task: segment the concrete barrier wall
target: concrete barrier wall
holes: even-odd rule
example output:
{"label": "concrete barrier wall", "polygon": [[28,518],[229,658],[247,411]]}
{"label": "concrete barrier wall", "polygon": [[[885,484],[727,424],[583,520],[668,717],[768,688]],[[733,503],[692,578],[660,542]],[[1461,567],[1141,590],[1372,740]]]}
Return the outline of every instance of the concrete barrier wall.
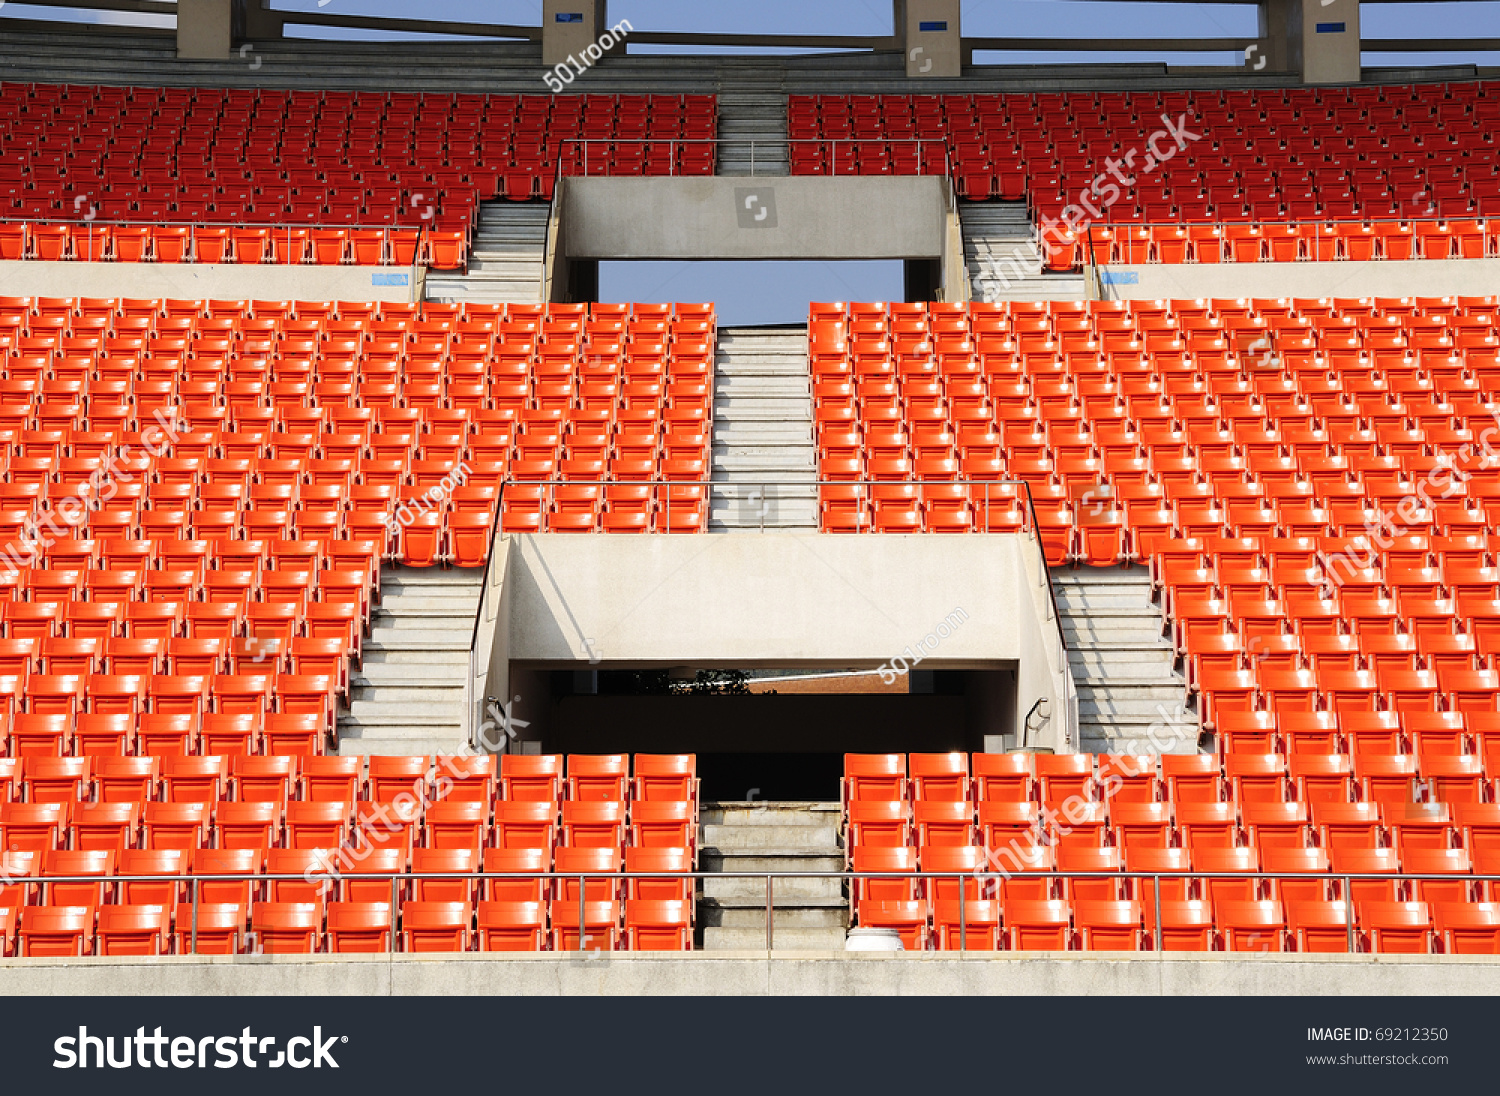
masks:
{"label": "concrete barrier wall", "polygon": [[403,267],[308,265],[213,264],[9,261],[0,263],[0,295],[13,296],[164,298],[186,300],[237,300],[374,301],[414,302],[422,299],[423,272]]}
{"label": "concrete barrier wall", "polygon": [[[1025,641],[1022,620],[1036,611],[1033,599],[1017,596],[1026,580],[1022,553],[1036,551],[1028,537],[1008,535],[934,536],[915,535],[841,536],[769,533],[728,536],[585,537],[551,534],[512,537],[509,603],[511,660],[531,663],[586,664],[593,655],[610,662],[675,665],[688,658],[696,664],[746,668],[820,665],[881,665],[932,634],[939,639],[923,668],[985,668],[1036,653]],[[961,620],[947,619],[956,609],[965,614]]]}
{"label": "concrete barrier wall", "polygon": [[939,259],[945,255],[945,178],[936,176],[850,177],[775,177],[571,178],[562,190],[564,245],[568,259],[623,260],[712,259]]}
{"label": "concrete barrier wall", "polygon": [[1500,259],[1347,262],[1153,264],[1102,268],[1103,296],[1116,299],[1147,299],[1331,297],[1487,295],[1495,293],[1500,281]]}
{"label": "concrete barrier wall", "polygon": [[619,955],[590,958],[545,953],[508,955],[171,957],[151,959],[0,960],[0,994],[64,996],[177,995],[319,996],[324,995],[499,996],[788,995],[811,996],[883,995],[1250,996],[1467,996],[1492,995],[1500,972],[1500,956],[1401,956],[1168,954],[1157,956],[1081,956],[1068,953],[862,955],[747,952]]}

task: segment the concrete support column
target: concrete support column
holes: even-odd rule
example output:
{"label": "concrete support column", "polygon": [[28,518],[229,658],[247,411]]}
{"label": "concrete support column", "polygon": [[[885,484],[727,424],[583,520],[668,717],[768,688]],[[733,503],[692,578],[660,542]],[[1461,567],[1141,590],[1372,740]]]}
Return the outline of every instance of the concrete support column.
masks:
{"label": "concrete support column", "polygon": [[1301,63],[1300,0],[1260,0],[1258,7],[1258,41],[1245,52],[1245,65],[1249,70],[1271,72],[1300,72]]}
{"label": "concrete support column", "polygon": [[177,57],[183,59],[221,60],[230,56],[233,36],[233,0],[179,0],[177,7]]}
{"label": "concrete support column", "polygon": [[1301,75],[1304,84],[1357,84],[1361,78],[1360,45],[1360,0],[1302,0],[1301,41]]}
{"label": "concrete support column", "polygon": [[284,36],[285,14],[267,7],[268,0],[236,0],[236,20],[235,33],[237,39],[252,42],[280,41]]}
{"label": "concrete support column", "polygon": [[902,47],[906,60],[906,75],[911,78],[955,78],[960,76],[965,55],[962,47],[959,0],[894,0],[895,36]]}
{"label": "concrete support column", "polygon": [[1306,84],[1358,83],[1361,79],[1359,0],[1258,0],[1258,42],[1246,52],[1245,65],[1249,70],[1294,73]]}
{"label": "concrete support column", "polygon": [[584,51],[608,29],[606,23],[606,0],[544,0],[542,40],[544,66],[555,66],[571,56],[584,64]]}

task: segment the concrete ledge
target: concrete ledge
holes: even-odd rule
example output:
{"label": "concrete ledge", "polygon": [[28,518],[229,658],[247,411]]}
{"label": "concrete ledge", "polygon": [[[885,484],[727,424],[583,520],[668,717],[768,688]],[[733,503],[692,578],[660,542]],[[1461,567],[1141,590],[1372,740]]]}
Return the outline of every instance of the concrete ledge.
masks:
{"label": "concrete ledge", "polygon": [[1443,260],[1158,264],[1101,267],[1104,297],[1123,299],[1146,299],[1330,297],[1486,295],[1500,283],[1500,259]]}
{"label": "concrete ledge", "polygon": [[940,176],[774,176],[724,177],[569,177],[562,190],[565,252],[568,258],[609,260],[728,259],[760,260],[931,259],[943,257],[947,178]]}
{"label": "concrete ledge", "polygon": [[420,302],[425,271],[402,267],[310,265],[148,263],[60,261],[0,261],[0,295],[17,296],[166,298],[187,300],[240,299],[330,301],[369,301]]}
{"label": "concrete ledge", "polygon": [[809,996],[886,995],[1234,996],[1401,995],[1456,996],[1492,995],[1500,969],[1500,956],[1237,955],[1173,953],[1155,956],[1060,953],[880,954],[726,952],[562,956],[556,953],[463,955],[166,957],[151,959],[15,959],[0,961],[0,994],[61,996],[176,995],[316,996],[321,995],[501,996],[786,995]]}

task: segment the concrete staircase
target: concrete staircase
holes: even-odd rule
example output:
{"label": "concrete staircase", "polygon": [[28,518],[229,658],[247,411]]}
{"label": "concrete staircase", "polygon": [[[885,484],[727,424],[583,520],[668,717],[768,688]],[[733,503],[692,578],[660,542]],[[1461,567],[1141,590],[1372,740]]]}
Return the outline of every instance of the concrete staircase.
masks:
{"label": "concrete staircase", "polygon": [[371,614],[372,633],[363,645],[363,665],[350,679],[350,709],[339,717],[339,753],[346,755],[385,754],[412,755],[454,751],[463,744],[462,706],[472,633],[482,588],[483,569],[412,568],[397,566],[383,569],[381,577],[382,602]]}
{"label": "concrete staircase", "polygon": [[1043,273],[1039,249],[1034,248],[1035,228],[1024,202],[960,202],[959,207],[966,261],[973,300],[988,302],[1014,300],[1082,299],[1086,292],[1083,275]]}
{"label": "concrete staircase", "polygon": [[1163,634],[1161,609],[1152,604],[1149,574],[1144,566],[1125,568],[1056,568],[1051,575],[1078,696],[1079,748],[1086,752],[1125,752],[1126,744],[1138,740],[1142,748],[1155,753],[1146,730],[1156,724],[1156,735],[1164,743],[1177,742],[1165,752],[1196,753],[1198,716],[1184,709],[1185,682],[1174,666],[1174,651]]}
{"label": "concrete staircase", "polygon": [[[700,870],[705,872],[768,871],[772,872],[843,871],[844,857],[837,833],[842,811],[838,803],[809,802],[704,803],[701,815]],[[772,882],[772,950],[843,951],[846,932],[848,903],[839,879],[785,879]],[[705,879],[698,909],[702,950],[767,950],[765,878],[727,879]]]}
{"label": "concrete staircase", "polygon": [[[721,328],[718,333],[714,385],[714,408],[709,531],[778,529],[815,530],[817,526],[816,469],[806,328]],[[768,480],[808,482],[806,487],[789,484],[764,484]]]}
{"label": "concrete staircase", "polygon": [[782,87],[782,71],[779,65],[760,62],[748,65],[726,62],[721,68],[718,82],[719,140],[718,174],[722,176],[784,176],[788,174],[787,129],[787,99]]}
{"label": "concrete staircase", "polygon": [[431,270],[425,282],[425,296],[428,300],[448,302],[503,303],[540,303],[550,202],[515,202],[503,200],[481,204],[479,225],[473,243],[466,272]]}

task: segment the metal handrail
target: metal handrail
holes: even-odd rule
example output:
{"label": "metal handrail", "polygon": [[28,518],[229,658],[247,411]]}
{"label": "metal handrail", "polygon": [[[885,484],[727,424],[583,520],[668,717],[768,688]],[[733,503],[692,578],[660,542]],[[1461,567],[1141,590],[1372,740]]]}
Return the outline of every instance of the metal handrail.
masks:
{"label": "metal handrail", "polygon": [[[289,251],[294,232],[342,231],[352,234],[358,232],[380,232],[382,252],[379,266],[407,266],[396,261],[392,250],[394,233],[415,233],[413,266],[421,265],[423,246],[431,229],[431,223],[409,224],[338,224],[285,222],[208,221],[165,221],[159,220],[15,216],[0,214],[0,226],[43,227],[65,227],[77,230],[71,234],[73,239],[79,239],[87,228],[91,247],[93,227],[142,229],[149,233],[154,229],[188,229],[184,248],[191,251],[196,247],[198,231],[209,229],[266,231],[268,251],[278,238],[285,238]],[[280,261],[268,258],[247,265],[328,265],[302,259]],[[313,245],[311,239],[304,241],[304,249]],[[74,256],[60,261],[81,261]]]}
{"label": "metal handrail", "polygon": [[[967,906],[986,899],[967,897],[967,879],[979,883],[1020,877],[1029,880],[1151,880],[1153,893],[1153,950],[1162,951],[1161,883],[1165,880],[1246,881],[1341,881],[1345,916],[1347,953],[1356,953],[1356,921],[1351,889],[1352,882],[1445,882],[1500,883],[1500,875],[1476,873],[1383,873],[1324,871],[1297,872],[1243,871],[1078,871],[1053,869],[1034,871],[985,870],[944,872],[922,871],[680,871],[658,870],[642,871],[391,872],[376,870],[322,876],[330,882],[354,878],[367,883],[389,879],[391,886],[390,954],[396,953],[398,919],[400,915],[399,884],[404,881],[437,880],[504,881],[577,880],[579,884],[579,951],[588,951],[587,884],[603,881],[749,879],[765,880],[767,951],[773,950],[773,883],[779,879],[835,879],[851,884],[864,880],[950,880],[960,884],[958,900],[960,951],[967,950]],[[221,885],[310,881],[306,874],[225,872],[142,875],[42,875],[4,876],[4,886],[41,887],[56,884],[100,886],[135,883],[191,887],[190,954],[197,954],[201,883]],[[1290,933],[1289,922],[1281,927]]]}
{"label": "metal handrail", "polygon": [[[889,145],[909,144],[918,146],[919,164],[918,176],[931,174],[951,177],[953,172],[951,149],[946,138],[790,138],[775,141],[726,139],[717,136],[704,138],[566,138],[558,142],[557,178],[562,178],[563,150],[570,145],[583,146],[583,170],[567,177],[587,176],[588,145],[613,146],[619,144],[646,145],[668,145],[671,153],[667,177],[677,176],[675,149],[676,145],[729,145],[749,148],[751,159],[751,177],[757,177],[754,169],[755,146],[760,146],[786,150],[789,158],[792,147],[812,145],[823,146],[884,144]],[[940,174],[921,171],[920,154],[923,145],[941,145],[944,152],[944,169]],[[839,173],[835,159],[827,176],[866,177],[882,177],[856,171]],[[603,177],[638,177],[607,174]],[[818,177],[800,175],[796,178]]]}

